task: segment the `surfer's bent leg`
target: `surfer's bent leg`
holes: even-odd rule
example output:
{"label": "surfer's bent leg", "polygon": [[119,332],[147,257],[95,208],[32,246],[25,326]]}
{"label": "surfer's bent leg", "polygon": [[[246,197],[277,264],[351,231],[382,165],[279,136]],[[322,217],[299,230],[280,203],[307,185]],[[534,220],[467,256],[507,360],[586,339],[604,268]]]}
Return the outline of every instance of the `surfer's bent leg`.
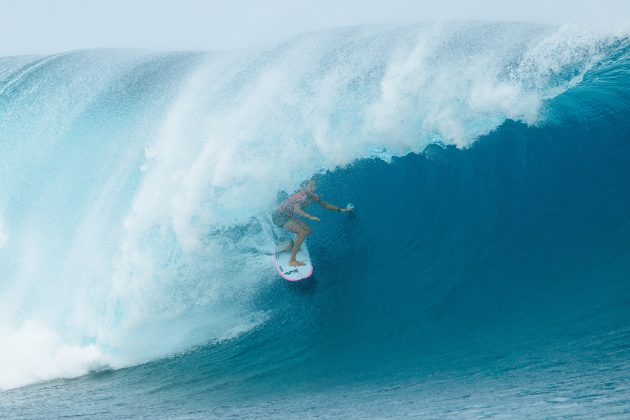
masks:
{"label": "surfer's bent leg", "polygon": [[295,240],[293,246],[290,259],[288,264],[291,266],[302,266],[306,263],[296,260],[296,256],[299,249],[306,236],[310,235],[311,229],[304,223],[296,219],[292,218],[284,226],[284,228],[296,234],[297,235]]}

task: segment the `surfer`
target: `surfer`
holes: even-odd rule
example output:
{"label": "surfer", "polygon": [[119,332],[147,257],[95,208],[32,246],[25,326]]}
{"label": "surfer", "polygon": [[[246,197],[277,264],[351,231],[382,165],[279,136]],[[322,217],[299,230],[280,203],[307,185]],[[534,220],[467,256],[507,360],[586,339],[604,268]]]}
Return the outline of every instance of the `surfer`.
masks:
{"label": "surfer", "polygon": [[280,205],[272,215],[272,219],[275,224],[297,235],[293,245],[290,259],[288,264],[291,266],[301,266],[306,265],[302,262],[296,260],[296,256],[299,249],[306,236],[310,235],[311,228],[295,216],[300,216],[318,222],[320,219],[303,211],[313,202],[318,203],[321,207],[331,211],[342,212],[352,211],[352,208],[341,208],[323,201],[315,193],[317,186],[315,181],[311,180],[307,180],[302,183],[299,191],[291,196]]}

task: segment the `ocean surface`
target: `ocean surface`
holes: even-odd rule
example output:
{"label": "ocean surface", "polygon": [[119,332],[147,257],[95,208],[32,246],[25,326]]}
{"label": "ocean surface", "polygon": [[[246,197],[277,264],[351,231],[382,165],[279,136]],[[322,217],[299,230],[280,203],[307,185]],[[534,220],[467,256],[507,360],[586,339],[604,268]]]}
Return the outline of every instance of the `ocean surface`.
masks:
{"label": "ocean surface", "polygon": [[[577,26],[460,22],[439,24],[353,27],[302,34],[273,46],[222,52],[163,52],[128,50],[80,50],[48,56],[0,57],[0,418],[211,418],[215,417],[466,418],[630,417],[630,37]],[[313,206],[308,210],[320,218],[307,241],[315,269],[314,277],[295,285],[282,280],[273,269],[274,234],[270,216],[279,199],[313,176],[322,199],[337,205],[355,204],[354,214],[338,214]]]}

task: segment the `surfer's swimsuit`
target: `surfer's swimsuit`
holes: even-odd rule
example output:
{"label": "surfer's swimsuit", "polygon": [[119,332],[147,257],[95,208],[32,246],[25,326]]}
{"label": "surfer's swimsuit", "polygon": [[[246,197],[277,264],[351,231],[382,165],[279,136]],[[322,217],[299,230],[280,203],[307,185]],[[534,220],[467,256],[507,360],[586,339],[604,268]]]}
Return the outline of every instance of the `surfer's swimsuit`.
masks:
{"label": "surfer's swimsuit", "polygon": [[290,219],[295,217],[294,207],[298,203],[303,210],[313,202],[320,203],[321,199],[316,195],[307,193],[303,191],[299,191],[291,196],[279,206],[273,214],[272,217],[273,222],[282,228]]}

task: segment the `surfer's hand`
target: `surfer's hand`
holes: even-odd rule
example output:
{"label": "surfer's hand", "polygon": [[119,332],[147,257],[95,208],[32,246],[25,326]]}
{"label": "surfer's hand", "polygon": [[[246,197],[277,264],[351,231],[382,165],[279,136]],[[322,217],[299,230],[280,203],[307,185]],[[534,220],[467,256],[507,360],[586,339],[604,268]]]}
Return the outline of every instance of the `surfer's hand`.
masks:
{"label": "surfer's hand", "polygon": [[318,222],[320,221],[320,219],[314,216],[312,216],[311,215],[310,220]]}

